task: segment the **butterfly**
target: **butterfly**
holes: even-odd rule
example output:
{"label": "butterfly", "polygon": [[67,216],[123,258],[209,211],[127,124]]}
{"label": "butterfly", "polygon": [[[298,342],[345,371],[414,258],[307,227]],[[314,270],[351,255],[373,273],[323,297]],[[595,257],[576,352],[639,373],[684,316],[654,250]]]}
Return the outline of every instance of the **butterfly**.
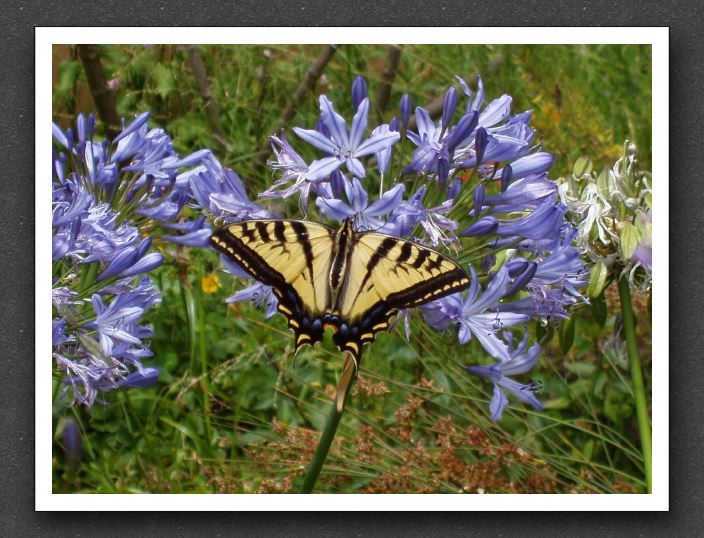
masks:
{"label": "butterfly", "polygon": [[295,337],[296,353],[302,345],[312,345],[321,340],[326,327],[334,330],[333,341],[340,350],[350,352],[357,367],[361,356],[363,345],[371,343],[379,331],[388,329],[390,320],[399,310],[414,307],[465,289],[470,285],[467,273],[455,262],[432,249],[415,242],[372,231],[355,231],[349,218],[337,230],[323,224],[300,220],[265,219],[243,221],[228,225],[214,232],[210,240],[212,246],[236,263],[257,281],[272,287],[278,302],[278,311],[285,315]]}

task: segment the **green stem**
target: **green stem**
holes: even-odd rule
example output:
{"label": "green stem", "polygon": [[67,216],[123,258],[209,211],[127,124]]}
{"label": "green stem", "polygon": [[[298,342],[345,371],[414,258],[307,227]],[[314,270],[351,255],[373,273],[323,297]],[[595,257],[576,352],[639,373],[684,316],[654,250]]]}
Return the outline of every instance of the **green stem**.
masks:
{"label": "green stem", "polygon": [[[333,400],[330,413],[327,420],[325,427],[310,465],[309,465],[300,493],[311,493],[316,483],[323,465],[326,459],[331,445],[336,433],[344,408],[339,413],[337,407],[337,402]],[[350,389],[354,382],[349,382],[345,395],[345,400],[347,399]]]}
{"label": "green stem", "polygon": [[83,266],[81,272],[79,284],[79,290],[80,294],[82,294],[93,285],[97,276],[100,265],[100,262],[92,262]]}
{"label": "green stem", "polygon": [[637,417],[642,449],[648,493],[652,493],[652,443],[647,401],[643,380],[640,361],[636,342],[635,321],[631,303],[630,288],[627,275],[619,277],[618,286],[622,312],[624,334],[626,341],[629,358],[630,369],[635,400]]}

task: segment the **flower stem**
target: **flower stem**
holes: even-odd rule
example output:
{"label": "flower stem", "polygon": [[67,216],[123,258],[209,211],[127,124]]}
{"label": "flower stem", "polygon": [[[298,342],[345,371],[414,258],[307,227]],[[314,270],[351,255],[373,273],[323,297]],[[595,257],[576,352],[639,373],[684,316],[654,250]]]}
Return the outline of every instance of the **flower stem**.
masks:
{"label": "flower stem", "polygon": [[[342,403],[339,397],[334,400],[324,429],[312,460],[305,475],[304,482],[299,493],[311,493],[316,483],[323,465],[326,459],[331,445],[344,410],[344,402],[347,398],[348,394],[353,383],[343,371],[340,382],[348,383],[342,388],[343,394]],[[345,368],[351,368],[351,365],[346,364]]]}
{"label": "flower stem", "polygon": [[619,277],[618,286],[622,312],[624,334],[627,346],[631,376],[635,400],[637,418],[641,442],[641,447],[643,456],[648,494],[652,492],[652,445],[650,425],[646,395],[643,380],[640,361],[636,342],[635,321],[631,303],[630,288],[627,275]]}

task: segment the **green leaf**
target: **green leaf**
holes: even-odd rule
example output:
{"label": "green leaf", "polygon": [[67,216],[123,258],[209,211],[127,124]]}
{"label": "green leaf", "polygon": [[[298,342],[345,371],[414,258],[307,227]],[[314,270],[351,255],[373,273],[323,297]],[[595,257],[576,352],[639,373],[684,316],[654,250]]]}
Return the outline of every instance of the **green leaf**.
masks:
{"label": "green leaf", "polygon": [[576,317],[572,316],[561,323],[560,328],[559,334],[560,346],[563,353],[566,354],[569,352],[574,342],[575,332],[575,318]]}
{"label": "green leaf", "polygon": [[621,252],[624,260],[630,259],[638,243],[640,238],[636,228],[631,222],[625,222],[620,236],[621,242]]}
{"label": "green leaf", "polygon": [[596,298],[602,294],[605,286],[609,271],[604,262],[599,262],[594,265],[591,272],[590,281],[586,291],[588,298]]}
{"label": "green leaf", "polygon": [[608,200],[610,198],[609,193],[609,170],[606,166],[602,171],[597,178],[597,191]]}
{"label": "green leaf", "polygon": [[175,81],[170,69],[162,64],[157,64],[153,66],[152,73],[153,79],[155,83],[157,91],[158,91],[162,98],[166,98],[175,88]]}
{"label": "green leaf", "polygon": [[571,400],[564,398],[557,398],[553,399],[543,402],[543,409],[550,409],[559,410],[568,408],[571,404]]}
{"label": "green leaf", "polygon": [[566,370],[575,374],[580,377],[588,378],[592,376],[596,369],[596,365],[582,362],[565,362],[564,366]]}
{"label": "green leaf", "polygon": [[592,168],[592,163],[590,159],[586,156],[580,156],[576,161],[573,167],[573,175],[577,178],[581,178],[585,175],[591,174]]}
{"label": "green leaf", "polygon": [[594,319],[600,327],[604,327],[607,319],[607,306],[605,298],[603,293],[598,296],[590,301],[591,312]]}
{"label": "green leaf", "polygon": [[56,93],[67,93],[72,91],[73,87],[81,72],[81,67],[79,62],[71,60],[65,60],[60,63],[58,67],[58,83],[55,90]]}

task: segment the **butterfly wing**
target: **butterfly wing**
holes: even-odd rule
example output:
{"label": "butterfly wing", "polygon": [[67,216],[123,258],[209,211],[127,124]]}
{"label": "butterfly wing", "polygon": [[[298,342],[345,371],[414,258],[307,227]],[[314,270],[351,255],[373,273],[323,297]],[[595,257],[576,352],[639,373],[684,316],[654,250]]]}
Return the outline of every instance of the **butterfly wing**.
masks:
{"label": "butterfly wing", "polygon": [[307,221],[285,220],[248,220],[229,225],[213,233],[210,244],[234,261],[256,280],[272,287],[278,301],[278,309],[287,317],[289,326],[294,330],[296,347],[306,344],[312,345],[322,338],[323,328],[320,319],[321,314],[331,308],[329,281],[330,267],[335,231],[327,226]]}
{"label": "butterfly wing", "polygon": [[390,319],[398,310],[422,305],[432,300],[466,289],[470,285],[467,273],[454,261],[427,247],[391,236],[372,232],[356,233],[350,261],[343,288],[337,298],[334,312],[347,323],[342,323],[334,337],[335,342],[341,350],[349,350],[358,360],[363,344],[372,342],[377,332],[388,329]]}

